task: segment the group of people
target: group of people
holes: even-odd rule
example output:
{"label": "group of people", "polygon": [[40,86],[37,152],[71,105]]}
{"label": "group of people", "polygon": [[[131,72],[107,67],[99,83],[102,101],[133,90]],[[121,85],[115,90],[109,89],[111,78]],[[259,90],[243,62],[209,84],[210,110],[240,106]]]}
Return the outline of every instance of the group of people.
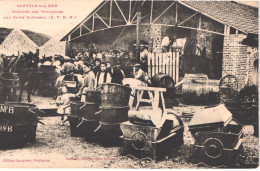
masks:
{"label": "group of people", "polygon": [[[56,100],[58,106],[58,113],[62,115],[62,121],[61,125],[64,125],[64,116],[70,113],[70,109],[69,105],[70,103],[70,99],[75,98],[79,98],[83,102],[85,102],[85,95],[89,91],[99,89],[100,86],[105,83],[110,83],[123,84],[123,80],[125,77],[125,73],[121,67],[119,58],[116,60],[113,66],[111,61],[103,61],[97,57],[94,61],[94,64],[90,61],[79,60],[79,58],[75,56],[75,60],[70,59],[66,59],[62,66],[57,60],[52,63],[56,66],[57,71],[61,74],[56,81],[56,85],[58,89],[58,96]],[[148,75],[141,69],[141,65],[137,63],[134,66],[133,71],[135,78],[140,80],[149,82]]]}

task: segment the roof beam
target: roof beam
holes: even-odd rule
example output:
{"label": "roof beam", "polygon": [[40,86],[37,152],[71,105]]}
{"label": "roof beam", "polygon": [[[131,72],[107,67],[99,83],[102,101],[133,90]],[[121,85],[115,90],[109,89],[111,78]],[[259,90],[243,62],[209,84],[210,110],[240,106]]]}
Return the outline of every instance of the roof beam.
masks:
{"label": "roof beam", "polygon": [[150,18],[150,24],[152,24],[152,18],[153,8],[153,4],[154,0],[151,1],[151,5]]}
{"label": "roof beam", "polygon": [[171,7],[176,3],[174,2],[172,3],[159,15],[152,23],[153,24],[166,12],[168,11],[170,7]]}
{"label": "roof beam", "polygon": [[[183,6],[187,6],[186,7],[191,9],[197,12],[199,12],[205,16],[210,18],[216,21],[225,25],[227,25],[229,24],[216,18],[203,12],[198,10],[199,9],[194,8],[189,5],[186,4],[179,0],[178,1],[178,3],[182,4]],[[237,29],[242,32],[248,34],[248,33],[241,30],[236,27],[231,26],[236,29]]]}
{"label": "roof beam", "polygon": [[96,12],[95,14],[108,28],[109,26]]}
{"label": "roof beam", "polygon": [[112,0],[110,0],[110,10],[109,23],[109,27],[111,27],[111,23],[112,13]]}
{"label": "roof beam", "polygon": [[183,24],[187,21],[191,19],[193,17],[199,13],[200,12],[196,12],[196,13],[192,15],[177,25],[182,25]]}
{"label": "roof beam", "polygon": [[92,30],[88,28],[88,27],[83,24],[82,26],[86,27],[85,28],[91,32]]}
{"label": "roof beam", "polygon": [[126,23],[127,23],[126,17],[124,15],[120,7],[116,1],[114,0],[114,1],[120,12]]}

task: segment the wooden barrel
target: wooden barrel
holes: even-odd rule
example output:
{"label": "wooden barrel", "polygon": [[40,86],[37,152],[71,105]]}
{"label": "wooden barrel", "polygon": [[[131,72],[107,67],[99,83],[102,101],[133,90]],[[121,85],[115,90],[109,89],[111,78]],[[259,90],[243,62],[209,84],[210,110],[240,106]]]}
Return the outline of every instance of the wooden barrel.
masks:
{"label": "wooden barrel", "polygon": [[1,100],[4,102],[8,101],[11,102],[16,102],[18,98],[17,91],[17,90],[19,86],[19,78],[17,73],[13,73],[5,72],[0,75],[0,82]]}
{"label": "wooden barrel", "polygon": [[6,103],[8,104],[4,104],[0,105],[0,148],[5,148],[20,147],[29,142],[32,142],[36,140],[36,132],[38,120],[38,118],[34,110],[36,107],[29,104],[23,103]]}
{"label": "wooden barrel", "polygon": [[205,74],[185,74],[184,78],[185,80],[185,81],[182,86],[182,94],[184,103],[189,104],[206,104],[208,103],[209,91],[208,80],[208,76]]}
{"label": "wooden barrel", "polygon": [[175,84],[174,80],[167,74],[163,73],[159,73],[155,75],[154,75],[151,80],[153,88],[154,87],[170,88],[173,88]]}
{"label": "wooden barrel", "polygon": [[175,94],[175,89],[174,87],[175,83],[173,79],[174,78],[171,78],[168,74],[162,73],[157,73],[159,74],[154,75],[151,80],[153,88],[154,87],[159,87],[166,88],[166,92],[164,94],[165,97],[173,97]]}
{"label": "wooden barrel", "polygon": [[88,102],[92,102],[97,104],[101,104],[101,96],[100,98],[101,94],[101,91],[99,90],[88,90],[85,95],[85,101]]}
{"label": "wooden barrel", "polygon": [[102,109],[101,116],[101,122],[104,124],[118,124],[124,122],[128,120],[128,114],[129,106],[126,106],[122,107],[118,107],[112,108],[100,107],[101,111]]}
{"label": "wooden barrel", "polygon": [[79,101],[72,101],[70,104],[71,109],[71,113],[67,116],[76,117],[82,118],[83,116],[83,111],[84,103]]}
{"label": "wooden barrel", "polygon": [[100,121],[101,116],[100,114],[96,114],[99,110],[100,112],[99,105],[95,103],[91,103],[89,102],[84,104],[83,113],[83,117],[82,119],[86,121]]}
{"label": "wooden barrel", "polygon": [[79,126],[81,127],[77,127],[82,120],[82,118],[73,116],[68,116],[68,119],[70,124],[70,128],[71,136],[74,137],[84,137],[84,132],[83,127]]}
{"label": "wooden barrel", "polygon": [[131,91],[131,89],[130,87],[118,84],[110,83],[104,83],[106,84],[102,84],[101,93],[101,103],[102,107],[110,108],[111,107],[123,107],[128,105]]}
{"label": "wooden barrel", "polygon": [[45,81],[55,81],[57,79],[58,75],[57,76],[55,69],[56,71],[56,66],[51,66],[43,65],[40,67],[40,71],[38,72],[40,75],[39,74],[40,80]]}

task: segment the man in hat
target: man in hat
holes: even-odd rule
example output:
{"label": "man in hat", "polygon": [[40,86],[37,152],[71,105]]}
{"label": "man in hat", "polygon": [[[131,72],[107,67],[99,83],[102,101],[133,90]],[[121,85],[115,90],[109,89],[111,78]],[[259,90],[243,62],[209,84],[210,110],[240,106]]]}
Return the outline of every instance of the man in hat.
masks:
{"label": "man in hat", "polygon": [[111,83],[111,75],[110,73],[106,71],[106,64],[105,62],[101,62],[100,65],[100,71],[97,73],[95,81],[95,88],[99,87],[101,84],[106,83]]}
{"label": "man in hat", "polygon": [[151,85],[151,81],[147,73],[145,72],[141,69],[141,65],[138,63],[133,66],[133,70],[134,78],[139,79],[139,80]]}

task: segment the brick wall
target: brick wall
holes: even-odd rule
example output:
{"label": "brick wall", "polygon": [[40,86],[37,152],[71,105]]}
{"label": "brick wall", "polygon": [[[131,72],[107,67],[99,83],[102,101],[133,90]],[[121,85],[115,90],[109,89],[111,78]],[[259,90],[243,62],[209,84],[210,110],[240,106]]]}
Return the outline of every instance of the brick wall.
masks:
{"label": "brick wall", "polygon": [[241,44],[242,40],[246,38],[246,35],[240,34],[233,34],[224,37],[223,59],[222,70],[222,77],[223,77],[230,74],[236,76],[238,80],[239,89],[243,88],[247,83],[252,84],[253,84],[253,80],[255,76],[253,73],[254,72],[253,63],[256,58],[258,58],[258,49],[250,47],[246,45]]}
{"label": "brick wall", "polygon": [[249,64],[248,69],[249,69],[248,71],[248,75],[249,85],[258,85],[258,68],[257,70],[254,66],[254,61],[259,58],[258,48],[254,47],[252,47],[248,46],[247,49],[247,55]]}

